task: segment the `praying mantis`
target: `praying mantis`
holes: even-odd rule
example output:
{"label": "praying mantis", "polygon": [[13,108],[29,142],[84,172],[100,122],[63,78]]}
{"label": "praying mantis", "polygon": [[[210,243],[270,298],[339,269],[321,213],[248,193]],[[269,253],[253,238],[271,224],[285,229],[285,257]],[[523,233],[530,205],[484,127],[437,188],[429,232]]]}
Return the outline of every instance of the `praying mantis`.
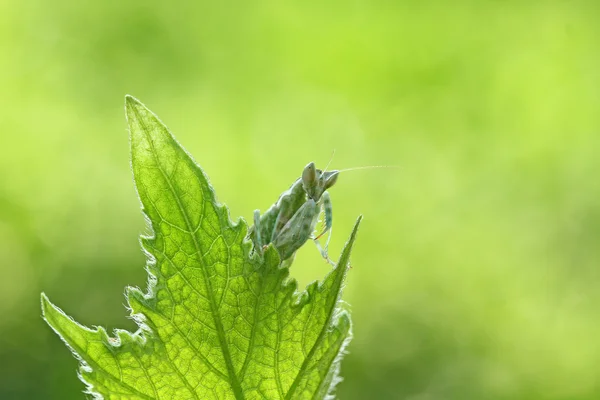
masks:
{"label": "praying mantis", "polygon": [[[255,251],[261,254],[268,244],[272,243],[279,253],[283,265],[289,266],[293,260],[296,251],[310,239],[314,241],[321,254],[330,264],[335,265],[329,258],[327,254],[333,219],[331,199],[327,190],[336,183],[340,171],[336,170],[329,171],[317,169],[314,162],[310,162],[304,169],[300,178],[296,180],[288,190],[282,193],[277,202],[261,215],[259,210],[254,210],[254,224],[250,229],[248,235],[253,242]],[[324,215],[324,229],[316,236],[312,235],[322,211]],[[318,240],[329,231],[328,241],[323,249]]]}

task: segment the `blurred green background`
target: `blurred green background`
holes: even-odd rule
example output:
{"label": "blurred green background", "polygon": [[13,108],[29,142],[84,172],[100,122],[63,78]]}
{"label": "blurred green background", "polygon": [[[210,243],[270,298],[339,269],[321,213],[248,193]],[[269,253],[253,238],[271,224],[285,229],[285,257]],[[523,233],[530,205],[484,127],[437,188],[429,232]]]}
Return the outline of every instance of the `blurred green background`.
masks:
{"label": "blurred green background", "polygon": [[[378,164],[402,167],[345,173],[331,192],[334,210],[332,254],[338,254],[358,214],[365,214],[344,296],[353,309],[355,337],[341,369],[345,379],[338,389],[340,399],[600,399],[600,18],[600,3],[593,1],[405,1],[205,2],[12,0],[0,2],[0,394],[1,399],[83,399],[76,361],[40,317],[39,293],[44,290],[54,302],[83,324],[135,329],[124,308],[124,287],[129,284],[145,287],[144,259],[136,238],[146,229],[131,179],[123,101],[126,93],[136,96],[160,116],[210,176],[220,200],[229,206],[232,217],[250,220],[254,208],[267,209],[313,159],[322,167],[336,148],[334,168]],[[304,284],[328,271],[312,244],[301,249],[291,272]]]}

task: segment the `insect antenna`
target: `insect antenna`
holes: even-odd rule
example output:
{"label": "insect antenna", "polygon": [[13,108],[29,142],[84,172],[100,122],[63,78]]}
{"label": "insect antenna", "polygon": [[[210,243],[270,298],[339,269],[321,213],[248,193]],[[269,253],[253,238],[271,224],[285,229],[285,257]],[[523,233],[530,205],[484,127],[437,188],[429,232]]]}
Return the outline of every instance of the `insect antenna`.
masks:
{"label": "insect antenna", "polygon": [[335,155],[335,151],[337,150],[333,149],[332,153],[329,160],[327,164],[323,170],[323,172],[324,174],[327,170],[333,159]]}
{"label": "insect antenna", "polygon": [[375,165],[371,166],[364,166],[347,168],[338,170],[338,172],[346,172],[350,171],[367,169],[386,168],[392,168],[396,169],[401,168],[400,166],[388,165]]}

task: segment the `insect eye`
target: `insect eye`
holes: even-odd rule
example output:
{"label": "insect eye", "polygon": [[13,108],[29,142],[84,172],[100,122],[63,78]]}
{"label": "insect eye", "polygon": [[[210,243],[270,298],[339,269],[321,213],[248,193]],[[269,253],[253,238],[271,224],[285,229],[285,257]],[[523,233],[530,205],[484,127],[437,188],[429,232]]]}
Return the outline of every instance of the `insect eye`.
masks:
{"label": "insect eye", "polygon": [[326,190],[334,185],[337,181],[339,174],[339,172],[337,171],[333,171],[326,177],[325,184],[325,190]]}
{"label": "insect eye", "polygon": [[310,162],[304,169],[302,175],[302,179],[303,183],[307,186],[312,186],[316,178],[316,170],[314,162]]}

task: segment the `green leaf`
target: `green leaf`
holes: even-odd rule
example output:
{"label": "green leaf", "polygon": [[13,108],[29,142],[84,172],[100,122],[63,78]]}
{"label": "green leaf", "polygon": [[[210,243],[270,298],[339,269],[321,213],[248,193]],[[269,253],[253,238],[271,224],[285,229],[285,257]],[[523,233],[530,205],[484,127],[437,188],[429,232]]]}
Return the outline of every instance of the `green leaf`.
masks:
{"label": "green leaf", "polygon": [[98,398],[117,399],[316,399],[330,395],[338,379],[338,371],[343,350],[351,338],[351,323],[348,313],[341,308],[340,297],[349,262],[350,253],[361,217],[357,221],[336,267],[318,285],[316,281],[298,294],[296,281],[290,278],[288,269],[281,266],[277,251],[270,245],[263,258],[250,254],[251,243],[246,237],[248,229],[244,219],[232,224],[226,207],[219,204],[204,172],[177,142],[162,122],[140,102],[129,95],[126,99],[126,111],[130,128],[132,166],[136,187],[153,235],[141,238],[141,244],[148,257],[147,270],[150,275],[147,294],[136,288],[127,288],[127,299],[133,318],[140,327],[135,333],[116,329],[112,338],[102,327],[91,329],[77,323],[42,295],[42,307],[44,318],[80,361],[80,377],[91,394]]}

